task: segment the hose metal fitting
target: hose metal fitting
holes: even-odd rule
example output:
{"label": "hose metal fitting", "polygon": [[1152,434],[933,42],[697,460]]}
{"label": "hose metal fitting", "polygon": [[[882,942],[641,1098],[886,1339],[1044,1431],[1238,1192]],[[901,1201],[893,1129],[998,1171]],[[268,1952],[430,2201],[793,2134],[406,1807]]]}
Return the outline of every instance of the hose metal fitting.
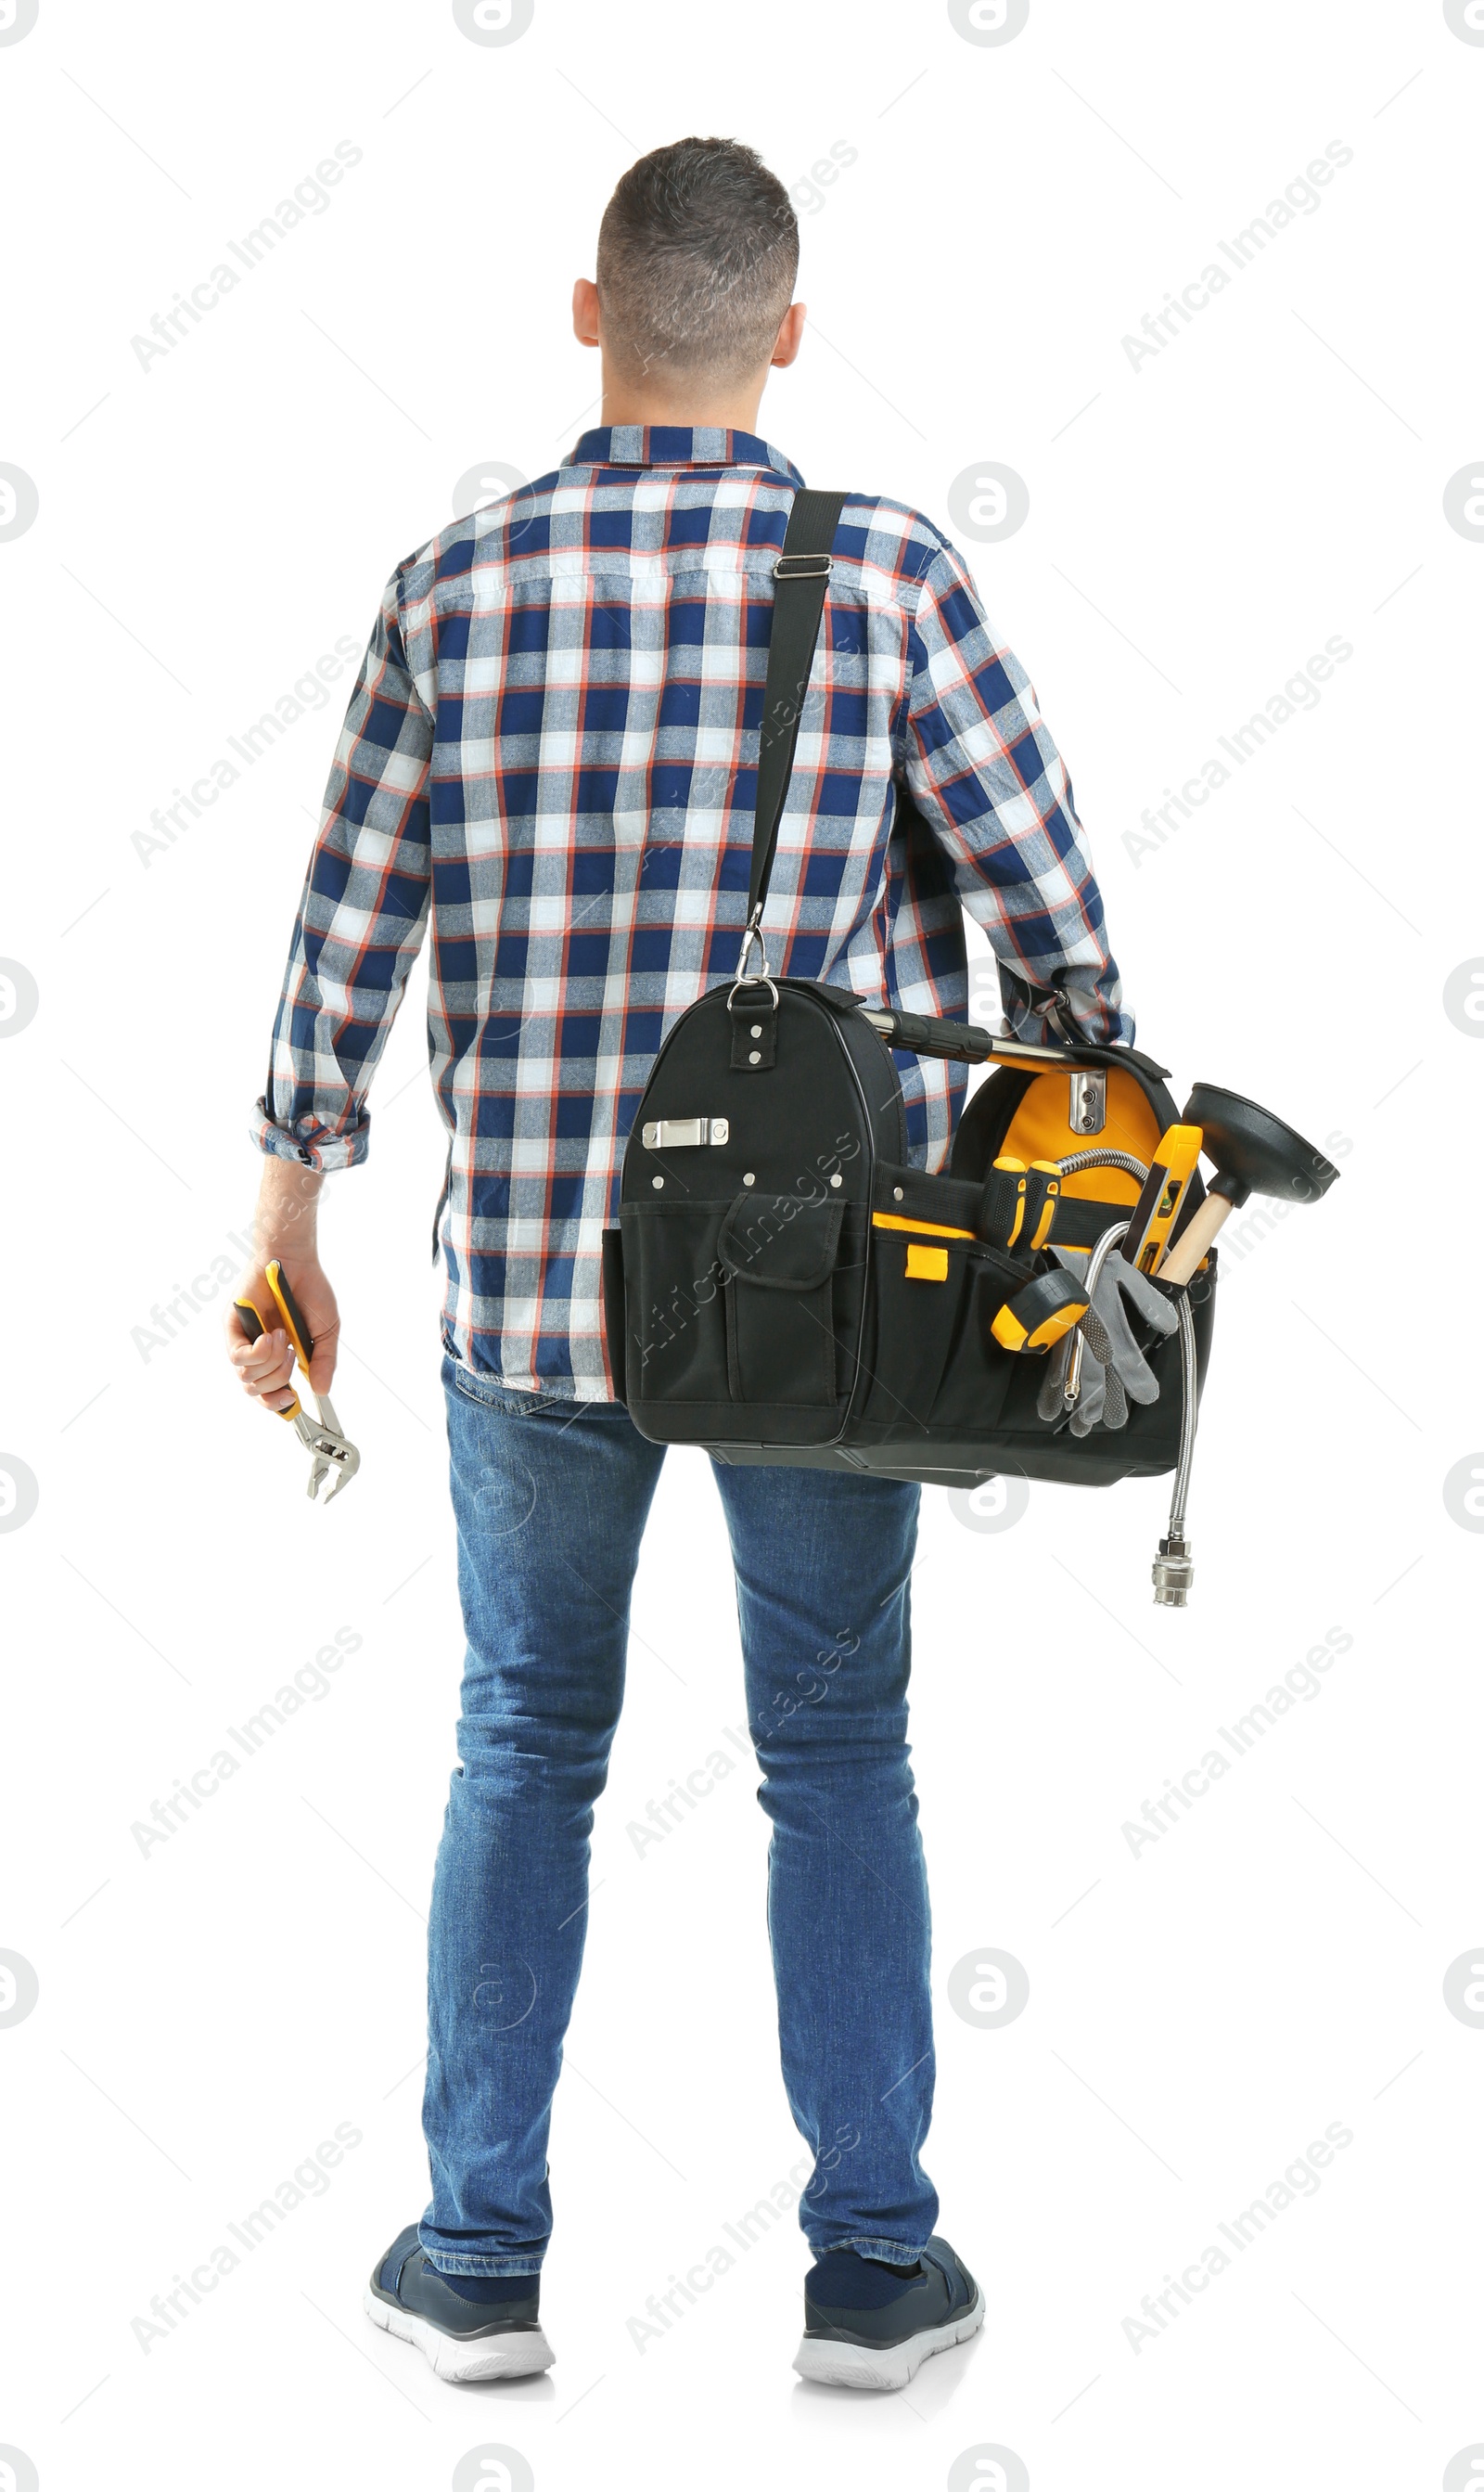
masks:
{"label": "hose metal fitting", "polygon": [[1156,1606],[1184,1607],[1195,1575],[1190,1542],[1181,1535],[1171,1534],[1161,1539],[1151,1572],[1154,1588],[1154,1601]]}

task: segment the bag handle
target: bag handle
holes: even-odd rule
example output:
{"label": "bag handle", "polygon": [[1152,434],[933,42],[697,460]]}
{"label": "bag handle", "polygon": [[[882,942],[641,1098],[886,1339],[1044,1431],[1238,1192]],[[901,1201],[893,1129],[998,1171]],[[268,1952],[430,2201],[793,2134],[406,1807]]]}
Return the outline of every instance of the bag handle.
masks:
{"label": "bag handle", "polygon": [[756,941],[761,958],[761,977],[768,974],[760,926],[791,772],[801,716],[821,621],[834,539],[846,494],[799,489],[790,509],[783,548],[774,565],[775,601],[768,653],[759,746],[747,924],[736,975],[742,979],[749,952]]}
{"label": "bag handle", "polygon": [[1170,1071],[1134,1048],[1083,1041],[1056,1046],[1023,1042],[1013,1035],[998,1037],[972,1024],[860,1005],[860,1017],[876,1029],[891,1049],[969,1063],[995,1062],[1040,1070],[1050,1066],[1126,1067],[1130,1065],[1152,1080],[1166,1080]]}

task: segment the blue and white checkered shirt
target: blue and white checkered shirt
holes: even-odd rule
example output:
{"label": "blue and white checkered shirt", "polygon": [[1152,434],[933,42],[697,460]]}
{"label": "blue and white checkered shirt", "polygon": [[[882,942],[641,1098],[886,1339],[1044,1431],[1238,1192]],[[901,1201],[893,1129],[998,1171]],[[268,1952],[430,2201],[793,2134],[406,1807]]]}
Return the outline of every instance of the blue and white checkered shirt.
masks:
{"label": "blue and white checkered shirt", "polygon": [[[677,1015],[735,969],[748,892],[757,757],[777,558],[799,473],[780,452],[742,430],[621,426],[588,430],[557,471],[451,525],[399,566],[388,584],[341,734],[296,924],[253,1136],[263,1150],[330,1172],[367,1155],[369,1084],[430,915],[430,1054],[435,1096],[452,1139],[440,1234],[446,1263],[445,1344],[460,1361],[512,1386],[583,1399],[611,1398],[601,1314],[600,1231],[615,1218],[622,1149],[657,1050]],[[1087,1037],[1133,1040],[1068,778],[1024,670],[988,623],[960,556],[929,520],[900,503],[854,494],[846,501],[762,927],[773,969],[842,985],[872,1005],[962,1018],[966,1007],[965,907],[991,937],[1010,1025],[1026,1039],[1047,1035],[1029,992],[1055,989]],[[965,1092],[964,1067],[901,1056],[913,1161],[941,1167]]]}

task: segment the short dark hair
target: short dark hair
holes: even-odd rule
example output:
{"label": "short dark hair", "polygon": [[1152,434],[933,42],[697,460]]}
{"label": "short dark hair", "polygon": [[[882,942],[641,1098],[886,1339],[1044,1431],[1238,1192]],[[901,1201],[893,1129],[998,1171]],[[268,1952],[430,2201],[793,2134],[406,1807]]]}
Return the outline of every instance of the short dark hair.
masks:
{"label": "short dark hair", "polygon": [[662,365],[677,375],[737,380],[766,363],[793,290],[799,256],[798,223],[787,192],[753,149],[735,140],[691,136],[651,152],[623,174],[605,211],[599,233],[596,274],[607,348],[621,370],[635,376]]}

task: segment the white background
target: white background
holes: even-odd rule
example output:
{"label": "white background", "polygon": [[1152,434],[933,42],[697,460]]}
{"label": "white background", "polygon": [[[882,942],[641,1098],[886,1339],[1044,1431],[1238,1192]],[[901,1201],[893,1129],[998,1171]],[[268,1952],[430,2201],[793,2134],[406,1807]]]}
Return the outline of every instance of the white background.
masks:
{"label": "white background", "polygon": [[[471,2448],[517,2449],[540,2485],[941,2485],[965,2450],[1013,2449],[1035,2487],[1432,2486],[1484,2434],[1479,2238],[1483,2033],[1444,2005],[1444,1971],[1484,1939],[1478,1841],[1477,1537],[1444,1509],[1443,1478],[1483,1440],[1472,1317],[1479,1023],[1444,1012],[1444,978],[1484,950],[1477,858],[1478,547],[1443,518],[1445,484],[1480,452],[1476,248],[1484,55],[1433,7],[1258,0],[1242,12],[1039,0],[1014,42],[972,44],[939,6],[542,1],[520,41],[482,47],[438,5],[43,6],[0,60],[8,370],[0,455],[36,482],[36,523],[0,547],[8,860],[1,952],[35,977],[40,1008],[4,1045],[8,1352],[0,1443],[40,1484],[33,1519],[0,1538],[6,1618],[0,1943],[36,1969],[38,2005],[0,2032],[6,2205],[0,2433],[52,2492],[94,2483],[446,2485]],[[244,1135],[341,703],[334,695],[148,866],[131,839],[344,634],[360,647],[390,568],[451,516],[455,481],[482,460],[545,473],[595,417],[596,367],[567,324],[608,192],[636,154],[693,130],[745,136],[790,184],[842,140],[857,159],[800,207],[811,334],[761,416],[812,483],[889,491],[945,522],[952,481],[991,459],[1026,480],[1030,518],[1003,544],[960,542],[1068,757],[1142,1042],[1173,1068],[1265,1100],[1342,1162],[1333,1196],[1228,1258],[1192,1506],[1198,1582],[1187,1615],[1154,1611],[1147,1581],[1165,1484],[1085,1495],[1038,1487],[1012,1530],[968,1531],[927,1491],[916,1588],[914,1746],[935,1897],[940,2082],[929,2157],[949,2233],[989,2289],[987,2329],[895,2399],[849,2399],[793,2381],[803,2247],[790,2216],[643,2352],[627,2327],[800,2156],[779,2083],[763,1919],[764,1824],[741,1770],[642,1859],[624,1829],[744,1713],[725,1537],[704,1461],[670,1458],[638,1587],[629,1702],[598,1826],[588,1960],[553,2127],[552,2376],[513,2389],[449,2389],[360,2315],[365,2271],[427,2199],[418,2118],[424,1925],[460,1667],[427,1234],[443,1161],[414,993],[376,1083],[370,1165],[329,1185],[322,1247],[345,1318],[338,1408],[365,1456],[356,1486],[324,1514],[303,1498],[299,1454],[236,1394],[210,1304],[146,1356],[134,1334],[247,1224],[258,1168]],[[365,1640],[318,1701],[146,1859],[129,1829],[343,1625]],[[146,371],[129,342],[343,139],[364,152],[318,214]],[[147,2353],[130,2324],[343,2121],[362,2136],[318,2195]],[[1233,1771],[1136,1859],[1120,1829],[1334,1626],[1353,1646]],[[1334,635],[1354,654],[1191,824],[1137,860],[1123,836]],[[1119,342],[1336,139],[1354,160],[1187,329],[1135,371]],[[1353,2132],[1321,2182],[1137,2352],[1122,2326],[1334,2121]],[[990,1946],[1026,1967],[1029,2006],[987,2032],[948,2005],[949,1970]]]}

